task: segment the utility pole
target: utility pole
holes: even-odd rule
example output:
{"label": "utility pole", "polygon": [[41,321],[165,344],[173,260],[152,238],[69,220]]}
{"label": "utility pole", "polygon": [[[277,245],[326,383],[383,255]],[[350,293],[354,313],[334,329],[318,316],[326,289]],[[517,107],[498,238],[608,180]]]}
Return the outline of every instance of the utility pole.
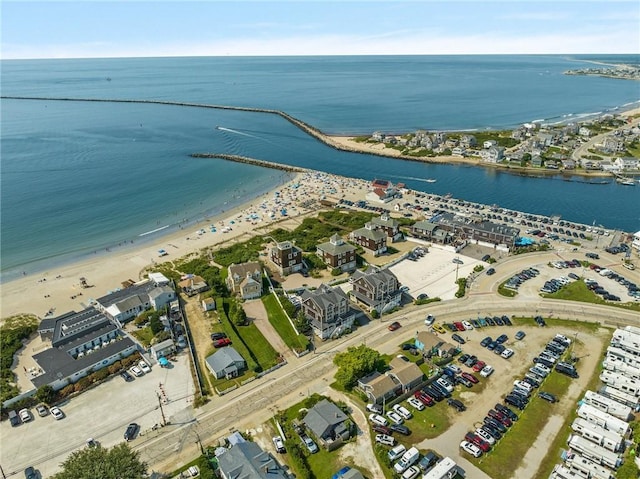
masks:
{"label": "utility pole", "polygon": [[162,402],[161,394],[157,393],[158,403],[159,401],[159,407],[161,412],[162,422],[162,426],[164,426],[167,424],[163,409]]}

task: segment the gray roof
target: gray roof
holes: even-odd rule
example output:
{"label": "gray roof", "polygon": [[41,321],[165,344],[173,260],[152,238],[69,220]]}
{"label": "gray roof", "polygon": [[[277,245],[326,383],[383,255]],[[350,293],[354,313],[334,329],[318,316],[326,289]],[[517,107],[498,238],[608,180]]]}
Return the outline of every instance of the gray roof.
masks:
{"label": "gray roof", "polygon": [[335,306],[339,305],[341,299],[348,300],[347,296],[341,288],[337,287],[332,287],[322,283],[315,291],[304,290],[300,296],[303,302],[309,299],[317,303],[323,310],[327,308],[327,306],[331,304]]}
{"label": "gray roof", "polygon": [[392,280],[398,281],[396,276],[392,272],[387,269],[382,269],[378,270],[373,267],[370,271],[364,272],[358,270],[352,274],[352,278],[354,282],[362,278],[362,280],[370,284],[376,289],[380,284],[385,284]]}
{"label": "gray roof", "polygon": [[355,237],[364,237],[375,241],[379,241],[386,238],[386,234],[383,230],[369,228],[365,227],[355,230],[351,233]]}
{"label": "gray roof", "polygon": [[285,472],[275,459],[268,453],[264,451],[254,442],[247,441],[247,442],[235,444],[224,453],[217,457],[219,467],[225,479],[276,479],[280,478],[285,479],[288,477]]}
{"label": "gray roof", "polygon": [[52,346],[56,347],[73,342],[77,338],[82,337],[82,342],[86,341],[85,337],[90,334],[97,332],[96,337],[100,335],[103,328],[108,327],[115,328],[107,317],[92,306],[78,313],[73,311],[52,319],[55,323],[52,339]]}
{"label": "gray roof", "polygon": [[314,434],[317,438],[324,438],[332,432],[335,427],[348,419],[347,415],[334,404],[324,398],[309,410],[303,420],[305,424]]}
{"label": "gray roof", "polygon": [[437,228],[437,225],[428,221],[424,220],[415,223],[411,228],[428,231],[432,231]]}
{"label": "gray roof", "polygon": [[475,221],[470,218],[452,214],[454,213],[443,213],[437,217],[437,223],[446,224],[456,227],[470,227],[480,231],[508,236],[516,238],[520,231],[519,229],[483,220],[481,221]]}
{"label": "gray roof", "polygon": [[233,347],[229,346],[219,350],[206,358],[206,362],[211,369],[216,372],[223,371],[227,368],[236,364],[237,361],[246,364],[244,359]]}
{"label": "gray roof", "polygon": [[398,221],[394,219],[387,215],[382,215],[379,217],[375,217],[370,220],[370,222],[374,225],[375,225],[394,228],[398,227]]}
{"label": "gray roof", "polygon": [[33,356],[33,358],[36,362],[45,372],[41,375],[36,377],[31,380],[36,388],[45,385],[50,384],[59,379],[69,377],[75,373],[83,370],[90,366],[110,357],[135,345],[135,344],[130,338],[120,336],[120,339],[90,353],[76,359],[67,352],[68,348],[57,348],[53,347],[46,350]]}
{"label": "gray roof", "polygon": [[130,297],[138,295],[148,296],[151,291],[156,287],[156,283],[150,280],[149,280],[132,285],[126,288],[115,291],[95,300],[105,308],[122,301]]}
{"label": "gray roof", "polygon": [[355,251],[356,248],[352,245],[348,243],[343,241],[338,235],[334,235],[331,237],[331,241],[324,243],[318,244],[317,248],[333,256],[337,255],[341,253],[346,253],[351,251]]}
{"label": "gray roof", "polygon": [[259,262],[246,262],[248,263],[236,264],[232,264],[228,267],[229,275],[234,276],[236,275],[242,278],[246,277],[248,274],[253,275],[256,271],[261,272],[262,270],[261,266]]}

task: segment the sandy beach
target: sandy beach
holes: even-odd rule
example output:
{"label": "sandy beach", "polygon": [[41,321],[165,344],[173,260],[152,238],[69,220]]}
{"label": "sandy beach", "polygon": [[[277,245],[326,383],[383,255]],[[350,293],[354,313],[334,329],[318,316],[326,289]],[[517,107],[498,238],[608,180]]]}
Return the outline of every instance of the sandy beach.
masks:
{"label": "sandy beach", "polygon": [[[245,204],[226,212],[220,216],[164,237],[138,248],[134,247],[120,251],[116,250],[47,271],[27,275],[1,285],[1,301],[0,318],[5,318],[14,314],[31,313],[43,318],[50,310],[54,317],[72,310],[78,311],[86,308],[91,299],[102,296],[113,290],[121,287],[121,283],[127,280],[139,280],[144,269],[156,263],[174,260],[208,247],[215,247],[237,240],[243,240],[252,235],[263,233],[278,222],[312,213],[321,207],[318,201],[322,199],[356,198],[363,197],[367,191],[367,182],[319,172],[298,173],[293,180]],[[82,289],[80,282],[81,277],[85,278],[90,288]],[[160,248],[167,252],[167,256],[159,257]],[[287,216],[282,215],[282,208],[286,209]]]}

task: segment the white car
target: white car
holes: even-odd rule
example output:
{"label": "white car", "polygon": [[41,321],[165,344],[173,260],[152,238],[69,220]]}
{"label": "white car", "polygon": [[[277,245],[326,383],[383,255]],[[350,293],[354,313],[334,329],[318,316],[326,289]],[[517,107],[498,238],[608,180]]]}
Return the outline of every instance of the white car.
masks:
{"label": "white car", "polygon": [[399,458],[406,452],[406,448],[403,444],[399,444],[388,451],[388,457],[390,461],[394,461]]}
{"label": "white car", "polygon": [[416,410],[421,411],[425,409],[425,406],[421,401],[414,397],[412,397],[407,400],[407,403],[416,409]]}
{"label": "white car", "polygon": [[54,406],[50,410],[51,415],[57,420],[63,419],[64,418],[64,414],[59,408]]}
{"label": "white car", "polygon": [[512,349],[508,348],[507,348],[501,353],[501,357],[505,359],[509,359],[512,355],[513,357],[514,352]]}
{"label": "white car", "polygon": [[410,419],[413,417],[411,412],[406,408],[399,404],[395,404],[392,409],[402,417],[405,419]]}
{"label": "white car", "polygon": [[387,426],[388,424],[388,420],[384,418],[385,417],[373,413],[368,416],[370,422],[381,426]]}
{"label": "white car", "polygon": [[399,425],[403,424],[404,420],[403,419],[399,414],[394,411],[387,411],[386,415],[391,421],[397,425]]}
{"label": "white car", "polygon": [[475,445],[471,443],[466,441],[462,441],[460,444],[460,448],[464,451],[472,455],[477,458],[481,456],[482,455],[482,451]]}
{"label": "white car", "polygon": [[486,441],[492,446],[495,442],[495,438],[488,433],[488,432],[481,428],[477,428],[475,432],[475,434],[479,436],[481,438]]}
{"label": "white car", "polygon": [[22,422],[28,422],[32,420],[32,416],[30,412],[27,408],[26,408],[19,410],[19,415]]}
{"label": "white car", "polygon": [[517,380],[512,384],[516,387],[527,391],[531,393],[532,387],[529,383],[523,381]]}
{"label": "white car", "polygon": [[447,364],[447,368],[454,372],[454,373],[458,374],[462,372],[462,369],[458,366],[452,363],[448,365]]}
{"label": "white car", "polygon": [[420,473],[420,469],[416,466],[410,466],[402,475],[402,479],[415,479]]}
{"label": "white car", "polygon": [[536,363],[536,364],[534,367],[546,373],[547,376],[551,371],[551,369],[544,365],[540,363]]}
{"label": "white car", "polygon": [[481,376],[486,378],[490,376],[494,371],[494,369],[493,367],[489,365],[485,365],[480,372],[480,374]]}
{"label": "white car", "polygon": [[135,376],[137,377],[141,377],[144,373],[136,366],[134,366],[130,368],[130,372]]}
{"label": "white car", "polygon": [[278,453],[282,453],[286,452],[285,446],[281,436],[276,436],[272,438],[272,441],[276,450]]}
{"label": "white car", "polygon": [[454,388],[450,383],[450,382],[443,377],[439,377],[436,381],[437,384],[444,388],[449,392],[451,393],[452,392]]}
{"label": "white car", "polygon": [[377,434],[375,437],[375,441],[378,443],[390,446],[394,446],[395,442],[395,440],[392,436],[383,434]]}
{"label": "white car", "polygon": [[434,316],[430,314],[426,317],[425,321],[425,325],[427,326],[431,326],[435,321],[435,316]]}
{"label": "white car", "polygon": [[143,360],[141,360],[138,365],[138,366],[144,374],[145,373],[150,373],[151,371],[151,369],[149,365]]}
{"label": "white car", "polygon": [[368,403],[366,406],[367,411],[377,414],[381,414],[383,413],[383,409],[381,405],[376,404],[372,403]]}
{"label": "white car", "polygon": [[467,321],[462,321],[463,327],[464,325],[465,330],[470,330],[474,329],[471,323]]}

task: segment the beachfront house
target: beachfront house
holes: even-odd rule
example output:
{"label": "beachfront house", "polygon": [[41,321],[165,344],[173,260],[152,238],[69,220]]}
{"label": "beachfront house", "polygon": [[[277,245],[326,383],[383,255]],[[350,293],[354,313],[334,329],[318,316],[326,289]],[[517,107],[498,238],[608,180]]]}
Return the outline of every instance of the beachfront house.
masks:
{"label": "beachfront house", "polygon": [[480,151],[480,156],[483,161],[489,163],[497,163],[501,161],[504,157],[504,147],[492,146],[491,147],[484,149]]}
{"label": "beachfront house", "polygon": [[312,291],[305,289],[301,295],[301,309],[304,315],[309,321],[311,327],[315,335],[324,340],[334,337],[337,337],[352,327],[355,317],[355,312],[350,308],[349,299],[342,289],[338,287],[332,287],[322,283],[316,290]]}
{"label": "beachfront house", "polygon": [[351,297],[358,303],[365,306],[370,311],[375,310],[379,313],[383,313],[392,309],[400,305],[402,293],[399,289],[400,285],[398,279],[392,272],[387,269],[380,269],[371,267],[365,272],[358,270],[351,276],[352,292]]}
{"label": "beachfront house", "polygon": [[632,157],[619,157],[614,160],[613,164],[617,166],[619,170],[638,170],[640,165],[639,159]]}
{"label": "beachfront house", "polygon": [[450,244],[453,240],[453,235],[448,231],[440,227],[435,223],[429,221],[423,220],[415,223],[411,227],[411,235],[416,238],[431,242],[442,244]]}
{"label": "beachfront house", "polygon": [[231,264],[228,268],[228,274],[226,280],[227,288],[233,293],[238,295],[245,300],[259,298],[262,294],[262,265],[258,262],[248,262],[240,264]]}
{"label": "beachfront house", "polygon": [[276,267],[280,273],[284,276],[303,270],[302,252],[301,249],[296,247],[290,240],[276,243],[277,244],[270,249],[270,260]]}
{"label": "beachfront house", "polygon": [[386,244],[387,235],[382,230],[375,228],[376,227],[369,222],[362,228],[360,228],[350,233],[350,240],[372,253],[375,257],[385,253],[387,249]]}
{"label": "beachfront house", "polygon": [[96,299],[94,304],[95,308],[115,321],[120,325],[134,318],[141,313],[151,308],[156,309],[158,311],[169,305],[173,301],[177,298],[177,294],[169,284],[156,275],[148,277],[150,278],[134,283],[128,283],[127,287],[116,290],[106,295]]}
{"label": "beachfront house", "polygon": [[330,238],[329,242],[323,243],[317,246],[316,254],[318,255],[329,268],[338,268],[345,272],[349,272],[356,269],[356,248],[352,245],[344,241],[341,237],[335,234]]}
{"label": "beachfront house", "polygon": [[463,240],[469,240],[492,245],[504,245],[509,248],[513,247],[520,231],[519,229],[483,220],[481,216],[474,216],[470,217],[458,215],[451,213],[443,213],[432,220],[442,229],[443,229]]}
{"label": "beachfront house", "polygon": [[[376,229],[380,229],[385,232],[387,238],[394,242],[401,240],[403,237],[399,227],[399,222],[395,219],[391,217],[387,213],[383,213],[380,217],[375,217],[370,220],[370,222]],[[400,183],[396,186],[400,188],[405,185]]]}
{"label": "beachfront house", "polygon": [[209,290],[209,286],[208,285],[203,278],[197,275],[189,274],[184,276],[178,285],[186,295],[190,297],[202,292]]}
{"label": "beachfront house", "polygon": [[[78,312],[72,311],[46,322],[42,334],[51,339],[51,347],[34,355],[33,359],[38,364],[38,370],[32,373],[31,380],[35,388],[47,385],[51,386],[54,390],[58,390],[69,384],[73,383],[93,372],[109,366],[118,360],[134,353],[138,350],[136,343],[123,333],[118,323],[94,307],[90,307]],[[53,331],[48,330],[53,323]]]}

